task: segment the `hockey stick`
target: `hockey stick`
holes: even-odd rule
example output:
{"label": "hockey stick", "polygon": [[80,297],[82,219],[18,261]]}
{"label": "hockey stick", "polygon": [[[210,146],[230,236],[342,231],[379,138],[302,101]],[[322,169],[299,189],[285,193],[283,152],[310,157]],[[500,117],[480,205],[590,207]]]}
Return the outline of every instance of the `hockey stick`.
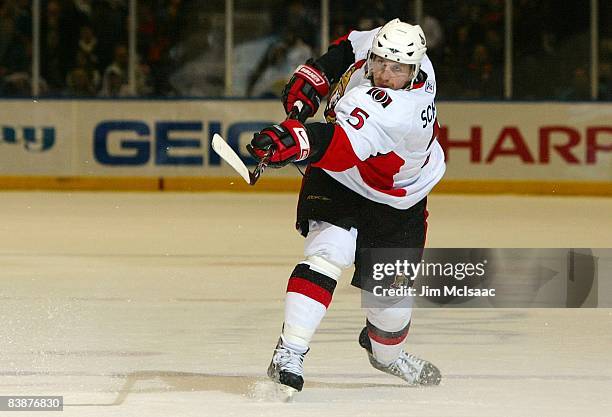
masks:
{"label": "hockey stick", "polygon": [[[249,170],[241,159],[236,153],[219,134],[215,133],[211,142],[213,150],[226,162],[250,185],[255,185],[261,175],[264,171],[273,153],[273,150],[269,150],[259,162],[252,172]],[[301,102],[297,101],[295,106],[289,114],[287,119],[300,118],[302,115],[303,105]]]}
{"label": "hockey stick", "polygon": [[213,150],[226,162],[250,185],[254,185],[262,174],[273,152],[269,151],[258,163],[253,172],[249,171],[249,170],[241,159],[236,153],[219,134],[215,133],[211,143]]}

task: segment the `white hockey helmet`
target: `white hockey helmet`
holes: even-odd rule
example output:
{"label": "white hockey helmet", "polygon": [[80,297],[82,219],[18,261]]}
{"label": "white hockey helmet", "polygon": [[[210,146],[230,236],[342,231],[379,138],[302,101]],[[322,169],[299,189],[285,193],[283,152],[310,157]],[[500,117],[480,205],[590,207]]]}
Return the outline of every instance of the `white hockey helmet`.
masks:
{"label": "white hockey helmet", "polygon": [[374,54],[380,57],[400,63],[414,65],[415,67],[412,83],[419,73],[421,62],[427,50],[425,34],[419,25],[413,25],[403,22],[397,18],[390,21],[383,26],[375,36],[370,50],[369,59]]}

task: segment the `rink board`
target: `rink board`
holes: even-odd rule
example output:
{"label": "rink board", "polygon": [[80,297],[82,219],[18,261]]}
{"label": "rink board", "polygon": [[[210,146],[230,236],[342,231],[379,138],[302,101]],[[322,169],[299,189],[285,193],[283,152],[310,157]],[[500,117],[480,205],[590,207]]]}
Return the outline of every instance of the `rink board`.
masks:
{"label": "rink board", "polygon": [[[253,164],[244,147],[254,132],[285,117],[277,101],[217,100],[170,100],[156,101],[128,100],[115,101],[107,100],[2,100],[3,117],[0,123],[0,186],[5,189],[30,189],[225,190],[245,189],[239,178],[211,149],[210,140],[215,133],[221,133],[249,166]],[[612,104],[512,103],[443,102],[437,104],[436,115],[441,125],[439,140],[447,156],[447,172],[437,191],[495,193],[500,192],[554,194],[612,195]],[[300,174],[294,167],[268,171],[256,189],[260,191],[282,191],[298,189]],[[434,113],[424,108],[415,123],[433,123]]]}

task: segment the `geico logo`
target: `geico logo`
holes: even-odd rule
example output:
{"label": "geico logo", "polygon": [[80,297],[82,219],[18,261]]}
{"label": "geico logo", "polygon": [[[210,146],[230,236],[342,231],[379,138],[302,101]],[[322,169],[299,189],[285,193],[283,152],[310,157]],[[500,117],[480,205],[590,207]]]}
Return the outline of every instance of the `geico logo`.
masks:
{"label": "geico logo", "polygon": [[483,126],[470,126],[469,138],[457,139],[454,129],[452,139],[448,125],[440,127],[439,141],[445,152],[447,162],[451,164],[458,156],[458,149],[468,149],[470,162],[491,164],[499,158],[514,158],[523,163],[532,164],[546,164],[550,163],[552,155],[568,164],[596,164],[598,158],[612,151],[612,126],[594,126],[588,127],[582,132],[571,126],[554,125],[556,126],[541,126],[535,132],[530,130],[526,136],[517,126],[502,126],[500,130],[483,132]]}
{"label": "geico logo", "polygon": [[0,126],[0,141],[10,144],[22,144],[26,150],[36,152],[42,152],[51,149],[55,143],[55,136],[56,138],[55,128],[51,127],[29,126],[5,126]]}
{"label": "geico logo", "polygon": [[244,141],[250,141],[252,134],[273,123],[268,121],[243,122],[230,124],[224,135],[221,122],[217,121],[209,121],[207,129],[202,121],[178,121],[172,122],[164,121],[149,123],[143,121],[117,120],[101,121],[95,128],[93,134],[94,157],[100,164],[116,166],[120,165],[137,166],[149,164],[172,166],[203,166],[206,157],[206,165],[211,166],[221,165],[221,159],[210,147],[211,139],[215,133],[222,134],[230,145],[247,164],[256,164],[244,149]]}

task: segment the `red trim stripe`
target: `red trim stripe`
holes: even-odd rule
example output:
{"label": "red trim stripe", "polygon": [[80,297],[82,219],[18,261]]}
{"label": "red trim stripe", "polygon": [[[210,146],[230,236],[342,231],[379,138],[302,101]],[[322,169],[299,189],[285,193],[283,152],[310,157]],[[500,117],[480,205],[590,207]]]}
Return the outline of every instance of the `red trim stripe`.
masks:
{"label": "red trim stripe", "polygon": [[427,237],[428,223],[427,218],[428,220],[429,213],[427,209],[427,203],[425,203],[424,212],[423,214],[424,216],[423,222],[424,226],[424,230],[423,245],[421,249],[420,257],[422,260],[424,252],[426,244]]}
{"label": "red trim stripe", "polygon": [[403,334],[397,337],[393,338],[386,338],[379,335],[368,329],[368,337],[372,340],[376,341],[378,343],[386,345],[396,345],[402,343],[406,338],[408,334],[408,330]]}
{"label": "red trim stripe", "polygon": [[360,161],[355,153],[348,137],[343,128],[338,125],[335,125],[333,135],[331,141],[322,158],[317,162],[312,164],[312,166],[321,168],[336,172],[344,171],[358,164]]}
{"label": "red trim stripe", "polygon": [[393,151],[383,155],[371,156],[364,161],[357,164],[357,167],[362,178],[365,183],[372,188],[383,193],[394,196],[399,197],[405,196],[407,192],[404,188],[394,188],[394,176],[398,173],[406,161]]}
{"label": "red trim stripe", "polygon": [[[433,125],[433,129],[432,136],[427,146],[426,150],[429,150],[433,142],[433,141],[437,139],[439,135],[439,125],[436,117]],[[430,153],[421,167],[422,168],[427,165],[430,159]]]}
{"label": "red trim stripe", "polygon": [[355,69],[359,69],[360,68],[366,63],[366,59],[362,59],[360,60],[355,62],[354,67]]}
{"label": "red trim stripe", "polygon": [[332,294],[328,291],[321,287],[311,282],[306,279],[298,277],[291,277],[288,282],[287,288],[287,292],[293,292],[301,294],[306,296],[322,304],[327,308],[331,302],[332,298]]}
{"label": "red trim stripe", "polygon": [[427,221],[429,214],[429,213],[426,207],[424,209],[424,237],[423,246],[425,246],[426,242],[428,226],[428,221]]}
{"label": "red trim stripe", "polygon": [[427,146],[426,150],[429,150],[430,146],[432,145],[433,141],[437,139],[439,135],[439,124],[436,117],[435,121],[434,119],[433,127],[432,136]]}
{"label": "red trim stripe", "polygon": [[349,36],[352,31],[352,30],[347,33],[347,34],[336,39],[331,42],[330,45],[339,45],[341,42],[346,41],[347,41]]}

